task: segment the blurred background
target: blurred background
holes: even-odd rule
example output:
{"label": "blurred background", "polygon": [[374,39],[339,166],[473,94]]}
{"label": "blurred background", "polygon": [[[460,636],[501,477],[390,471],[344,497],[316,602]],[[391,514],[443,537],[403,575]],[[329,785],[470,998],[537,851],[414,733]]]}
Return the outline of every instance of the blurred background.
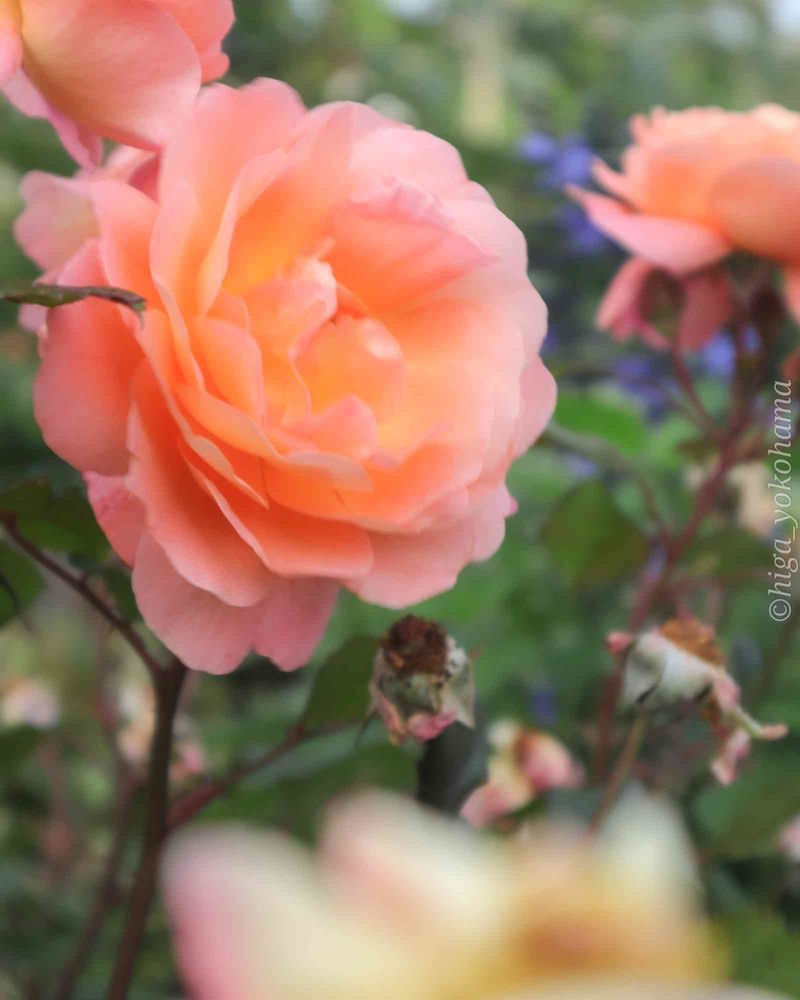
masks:
{"label": "blurred background", "polygon": [[[662,503],[678,517],[686,515],[705,458],[704,443],[678,405],[667,361],[633,341],[622,347],[593,327],[596,304],[622,257],[562,194],[565,183],[588,184],[593,155],[617,162],[630,116],[658,104],[673,108],[712,104],[740,110],[771,100],[800,111],[800,0],[236,0],[237,26],[227,43],[233,84],[263,75],[285,79],[311,104],[354,99],[448,139],[460,149],[469,172],[527,234],[533,280],[551,309],[546,357],[560,385],[559,426],[602,436],[653,479]],[[60,967],[79,928],[107,841],[107,820],[122,774],[141,766],[147,742],[147,691],[141,666],[58,585],[44,579],[2,543],[0,573],[17,573],[17,595],[0,592],[0,970],[0,995],[43,996],[49,973]],[[607,661],[602,638],[625,623],[633,587],[648,550],[641,499],[630,478],[559,450],[545,439],[514,468],[510,488],[521,504],[501,551],[490,563],[465,570],[455,590],[415,610],[442,623],[475,654],[481,722],[508,717],[555,733],[584,762]],[[688,752],[684,736],[645,757],[654,783],[678,798],[703,859],[708,905],[731,947],[736,978],[800,997],[800,866],[779,849],[778,831],[800,811],[800,738],[758,748],[742,780],[726,791],[707,782],[704,751]],[[716,625],[733,671],[762,715],[800,729],[800,680],[794,624],[783,629],[768,618],[764,595],[772,511],[763,465],[756,463],[729,484],[728,501],[687,558],[687,572],[707,582],[699,609]],[[34,337],[18,331],[13,308],[0,309],[0,488],[42,474],[62,491],[59,515],[31,526],[37,540],[100,576],[127,616],[136,614],[125,579],[87,515],[73,473],[46,451],[31,416],[30,389],[36,351]],[[356,743],[352,732],[318,743],[244,783],[207,815],[277,825],[311,838],[326,800],[345,786],[367,783],[414,790],[416,751],[391,747],[375,724]],[[296,716],[314,671],[285,678],[259,660],[224,679],[196,677],[187,707],[175,780],[188,782],[270,745]],[[71,174],[73,168],[47,125],[22,118],[0,101],[0,287],[36,275],[12,240],[20,179],[31,168]],[[315,663],[319,663],[356,634],[380,635],[397,616],[344,596]],[[134,996],[160,998],[179,993],[161,915],[149,937]],[[720,413],[732,364],[728,341],[719,339],[693,359],[704,402]],[[108,922],[80,997],[102,997],[117,923]],[[446,783],[450,789],[475,781],[483,762],[480,740],[469,742]],[[592,807],[589,792],[552,795],[540,808],[578,814]]]}

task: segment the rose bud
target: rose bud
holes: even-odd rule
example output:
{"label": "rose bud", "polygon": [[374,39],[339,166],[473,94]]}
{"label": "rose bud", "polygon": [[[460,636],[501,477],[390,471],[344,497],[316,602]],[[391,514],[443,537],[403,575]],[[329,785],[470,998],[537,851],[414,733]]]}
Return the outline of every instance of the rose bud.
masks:
{"label": "rose bud", "polygon": [[568,750],[559,740],[547,733],[523,726],[511,720],[502,720],[489,727],[488,742],[491,749],[488,766],[488,781],[474,790],[463,805],[461,815],[470,825],[481,828],[530,804],[539,794],[553,789],[577,787],[583,781],[583,770],[573,759]]}
{"label": "rose bud", "polygon": [[738,763],[748,755],[752,739],[772,741],[782,738],[788,731],[784,724],[762,725],[746,713],[740,704],[741,689],[725,670],[724,657],[717,643],[713,629],[694,618],[672,620],[637,636],[630,636],[626,652],[622,640],[623,633],[615,633],[606,641],[611,651],[625,652],[625,673],[622,700],[627,707],[635,705],[644,710],[662,708],[689,701],[697,701],[719,744],[718,752],[711,764],[712,772],[719,782],[727,785],[734,780]]}
{"label": "rose bud", "polygon": [[438,623],[409,615],[396,622],[384,636],[375,657],[371,683],[372,711],[380,716],[393,743],[398,744],[410,737],[422,741],[433,739],[455,721],[474,728],[474,681],[469,656]]}

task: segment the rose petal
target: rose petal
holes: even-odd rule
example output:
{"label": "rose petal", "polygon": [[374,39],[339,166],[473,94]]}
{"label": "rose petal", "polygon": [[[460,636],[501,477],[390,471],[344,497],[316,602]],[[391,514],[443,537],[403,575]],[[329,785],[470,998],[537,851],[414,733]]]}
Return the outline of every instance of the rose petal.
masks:
{"label": "rose petal", "polygon": [[800,255],[800,222],[795,211],[800,191],[800,162],[784,158],[766,156],[736,166],[724,173],[711,190],[709,198],[711,209],[722,233],[735,245],[760,256],[782,260],[798,259]]}
{"label": "rose petal", "polygon": [[87,485],[88,497],[100,526],[114,549],[124,562],[133,565],[138,546],[145,529],[145,512],[141,501],[128,491],[124,477],[110,477],[88,472],[84,477]]}
{"label": "rose petal", "polygon": [[632,253],[678,275],[688,273],[717,262],[731,251],[731,244],[719,233],[692,222],[676,219],[638,214],[611,198],[583,191],[572,186],[568,192],[583,205],[593,224]]}
{"label": "rose petal", "polygon": [[171,15],[146,0],[116,0],[112,5],[105,0],[25,0],[24,15],[25,64],[36,86],[51,105],[86,128],[122,143],[156,149],[165,143],[176,123],[188,113],[197,93],[200,81],[199,63],[194,47]]}
{"label": "rose petal", "polygon": [[[33,390],[36,419],[49,446],[60,456],[82,471],[93,471],[108,475],[119,475],[128,470],[128,454],[126,442],[131,380],[143,357],[130,328],[136,321],[118,306],[96,299],[88,299],[79,303],[50,310],[47,322],[47,336],[42,342],[42,362]],[[107,281],[100,265],[97,243],[91,242],[65,267],[61,277],[63,284],[84,285],[103,284]]]}
{"label": "rose petal", "polygon": [[215,503],[200,488],[183,459],[178,446],[179,432],[168,412],[152,375],[144,370],[137,380],[128,443],[132,458],[128,484],[130,489],[144,504],[147,514],[148,531],[168,556],[178,573],[191,585],[209,591],[228,604],[242,607],[254,605],[266,592],[270,583],[270,575],[261,561],[233,530]]}

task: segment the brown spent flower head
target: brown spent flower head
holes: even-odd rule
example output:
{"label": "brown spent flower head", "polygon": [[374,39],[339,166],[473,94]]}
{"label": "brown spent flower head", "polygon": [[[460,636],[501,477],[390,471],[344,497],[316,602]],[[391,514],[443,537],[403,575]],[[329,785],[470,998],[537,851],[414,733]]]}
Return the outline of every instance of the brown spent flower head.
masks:
{"label": "brown spent flower head", "polygon": [[714,629],[695,617],[669,619],[657,629],[660,634],[681,648],[707,662],[725,669],[725,657],[717,642]]}
{"label": "brown spent flower head", "polygon": [[419,740],[433,739],[456,720],[474,727],[474,686],[470,658],[439,623],[409,615],[396,622],[384,636],[376,653],[370,687],[372,710],[381,717],[393,743],[400,743],[409,737]]}
{"label": "brown spent flower head", "polygon": [[445,669],[447,657],[447,633],[439,623],[412,615],[407,615],[394,624],[386,633],[381,642],[383,654],[396,670],[414,673],[443,674]]}

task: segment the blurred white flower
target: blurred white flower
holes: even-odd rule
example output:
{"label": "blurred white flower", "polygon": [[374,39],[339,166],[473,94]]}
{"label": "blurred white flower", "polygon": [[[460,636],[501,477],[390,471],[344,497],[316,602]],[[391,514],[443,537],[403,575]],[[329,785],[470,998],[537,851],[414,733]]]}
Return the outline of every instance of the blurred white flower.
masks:
{"label": "blurred white flower", "polygon": [[755,534],[764,537],[771,537],[775,526],[775,503],[774,498],[768,487],[770,473],[763,461],[753,461],[737,466],[729,472],[727,478],[737,491],[738,497],[737,520],[740,525]]}
{"label": "blurred white flower", "polygon": [[0,697],[0,718],[6,726],[27,725],[40,730],[51,729],[58,724],[61,714],[61,706],[53,689],[44,681],[27,677],[19,677],[13,679],[2,687]]}
{"label": "blurred white flower", "polygon": [[622,1000],[713,1000],[762,996],[711,985],[720,971],[719,955],[706,925],[695,909],[693,872],[672,813],[644,796],[624,805],[594,846],[580,830],[548,825],[529,827],[523,839],[491,840],[402,800],[371,792],[332,809],[316,858],[281,834],[220,827],[180,834],[168,849],[163,882],[181,968],[191,995],[199,1000],[397,1000]]}

